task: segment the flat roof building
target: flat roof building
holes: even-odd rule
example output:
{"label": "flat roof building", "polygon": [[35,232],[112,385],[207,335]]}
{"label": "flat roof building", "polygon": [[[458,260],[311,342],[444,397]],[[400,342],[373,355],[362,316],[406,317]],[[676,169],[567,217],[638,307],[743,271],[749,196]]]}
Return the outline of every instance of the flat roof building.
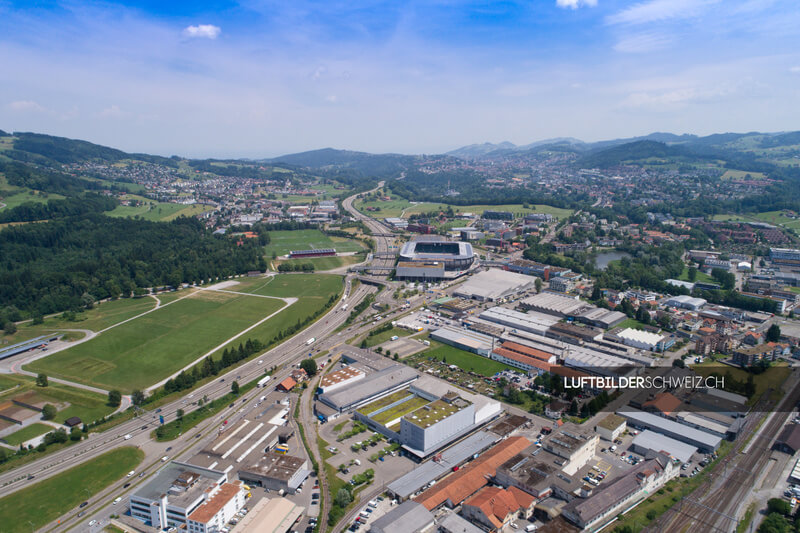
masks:
{"label": "flat roof building", "polygon": [[320,393],[328,393],[352,384],[355,382],[365,378],[366,374],[363,372],[353,367],[347,367],[338,371],[325,375],[321,380],[319,385]]}
{"label": "flat roof building", "polygon": [[493,268],[486,271],[477,273],[455,290],[453,295],[481,301],[494,301],[514,295],[533,288],[535,278],[521,274]]}
{"label": "flat roof building", "polygon": [[707,453],[715,451],[719,448],[721,441],[720,437],[665,418],[646,412],[627,409],[616,413],[628,421],[629,426],[633,426],[642,429],[648,429],[694,446]]}
{"label": "flat roof building", "polygon": [[624,344],[637,348],[652,351],[660,351],[663,347],[665,337],[662,335],[632,328],[627,328],[615,334],[622,339]]}
{"label": "flat roof building", "polygon": [[592,306],[587,303],[575,298],[549,292],[541,292],[541,293],[528,297],[520,301],[521,307],[526,310],[538,311],[559,317],[564,317],[578,313]]}
{"label": "flat roof building", "polygon": [[304,513],[305,508],[295,504],[289,499],[279,497],[277,498],[264,498],[257,502],[253,508],[242,518],[236,528],[237,532],[241,531],[249,533],[287,533]]}
{"label": "flat roof building", "polygon": [[242,468],[238,473],[239,479],[251,485],[255,485],[276,491],[283,490],[289,493],[294,493],[310,474],[307,461],[303,458],[280,454],[268,450],[257,460]]}
{"label": "flat roof building", "polygon": [[319,400],[340,412],[352,410],[381,396],[387,395],[406,386],[418,378],[419,374],[414,370],[404,365],[393,364],[393,365],[367,376],[348,387],[328,393],[320,394]]}
{"label": "flat roof building", "polygon": [[479,315],[481,319],[500,324],[516,329],[544,336],[549,328],[558,322],[558,319],[545,314],[535,312],[529,313],[525,313],[502,307],[493,307],[484,311]]}
{"label": "flat roof building", "polygon": [[493,342],[492,338],[477,332],[449,326],[446,326],[432,332],[429,338],[457,348],[484,356],[488,356],[492,350]]}
{"label": "flat roof building", "polygon": [[445,264],[441,261],[431,261],[427,262],[423,261],[416,262],[408,261],[401,261],[396,265],[395,274],[395,278],[398,280],[423,281],[438,281],[444,279],[445,275]]}
{"label": "flat roof building", "polygon": [[434,515],[427,509],[418,503],[410,500],[399,505],[371,524],[370,529],[370,533],[424,533],[435,530]]}
{"label": "flat roof building", "polygon": [[684,463],[689,462],[693,454],[697,452],[696,447],[650,430],[645,430],[634,438],[632,444],[634,452],[646,456],[651,452],[662,452],[674,459],[676,459]]}

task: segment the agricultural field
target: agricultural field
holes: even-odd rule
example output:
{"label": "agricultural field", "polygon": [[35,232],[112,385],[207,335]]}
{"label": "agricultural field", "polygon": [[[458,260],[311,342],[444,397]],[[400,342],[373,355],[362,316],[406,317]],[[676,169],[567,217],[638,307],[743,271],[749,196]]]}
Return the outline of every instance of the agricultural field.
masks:
{"label": "agricultural field", "polygon": [[78,416],[83,422],[92,422],[110,414],[116,409],[107,405],[107,397],[98,393],[65,385],[51,381],[47,387],[39,387],[35,385],[35,378],[27,376],[14,374],[5,377],[13,383],[13,387],[0,393],[0,402],[7,401],[22,394],[33,392],[35,396],[27,401],[39,401],[49,403],[60,409],[53,422],[62,423],[67,419],[73,416]]}
{"label": "agricultural field", "polygon": [[175,301],[143,316],[115,327],[88,341],[27,365],[26,369],[110,389],[118,389],[127,393],[134,389],[143,389],[169,376],[256,322],[277,311],[285,305],[282,301],[264,298],[254,298],[230,292],[208,291],[187,292],[187,297]]}
{"label": "agricultural field", "polygon": [[123,447],[101,455],[82,464],[0,499],[0,522],[5,533],[25,533],[44,526],[70,510],[77,507],[81,502],[98,493],[137,467],[144,457],[143,452],[133,447]]}
{"label": "agricultural field", "polygon": [[729,169],[721,176],[720,180],[726,180],[733,179],[740,180],[744,179],[749,180],[756,180],[763,179],[767,177],[764,173],[758,172],[752,172],[737,170],[733,170]]}
{"label": "agricultural field", "polygon": [[313,229],[302,230],[270,231],[270,244],[265,246],[265,254],[268,259],[274,254],[281,256],[288,254],[291,250],[300,250],[334,248],[338,252],[359,252],[365,247],[356,241],[339,237],[333,237],[326,235],[319,230]]}
{"label": "agricultural field", "polygon": [[136,195],[125,195],[121,198],[132,200],[139,200],[143,204],[136,206],[129,206],[119,205],[113,210],[107,213],[108,216],[117,217],[140,217],[143,219],[153,221],[167,221],[172,220],[181,216],[192,216],[213,210],[213,207],[204,205],[194,204],[189,205],[173,203],[158,202]]}
{"label": "agricultural field", "polygon": [[55,430],[55,427],[40,423],[33,423],[21,429],[2,438],[6,443],[13,446],[17,446],[29,440]]}
{"label": "agricultural field", "polygon": [[[358,198],[354,203],[354,207],[359,210],[376,218],[398,217],[405,216],[409,213],[403,213],[412,207],[419,208],[420,212],[425,212],[436,208],[440,204],[424,203],[418,203],[414,204],[403,198],[392,196],[392,199],[388,201],[370,201],[366,202]],[[381,210],[375,211],[366,210],[366,208],[377,208]]]}
{"label": "agricultural field", "polygon": [[446,345],[442,345],[412,357],[419,359],[433,358],[436,360],[445,362],[449,365],[455,365],[466,372],[474,372],[487,377],[492,376],[498,372],[505,370],[515,370],[514,368],[504,364],[479,355]]}
{"label": "agricultural field", "polygon": [[34,325],[29,321],[19,325],[17,333],[9,336],[1,336],[3,343],[14,344],[28,339],[69,329],[85,329],[97,332],[101,330],[145,312],[154,308],[157,300],[151,297],[142,298],[127,298],[103,302],[95,305],[93,309],[84,311],[75,315],[75,320],[67,320],[59,315],[46,318],[42,324]]}

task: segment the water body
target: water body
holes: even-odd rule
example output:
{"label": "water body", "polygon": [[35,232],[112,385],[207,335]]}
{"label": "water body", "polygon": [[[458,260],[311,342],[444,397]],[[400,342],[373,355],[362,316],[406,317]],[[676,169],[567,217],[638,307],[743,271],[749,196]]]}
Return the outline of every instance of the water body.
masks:
{"label": "water body", "polygon": [[631,255],[626,252],[616,251],[605,251],[597,254],[595,258],[595,266],[601,270],[605,270],[608,266],[610,262],[620,260],[625,257],[631,257]]}

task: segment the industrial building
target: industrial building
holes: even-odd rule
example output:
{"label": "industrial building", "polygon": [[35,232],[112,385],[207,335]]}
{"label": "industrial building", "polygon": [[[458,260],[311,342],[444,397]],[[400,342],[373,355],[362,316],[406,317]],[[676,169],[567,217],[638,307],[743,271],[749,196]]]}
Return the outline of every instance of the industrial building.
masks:
{"label": "industrial building", "polygon": [[427,263],[438,262],[443,263],[446,271],[467,270],[474,261],[474,252],[470,243],[462,242],[434,241],[411,241],[404,244],[400,251],[399,258],[401,262]]}
{"label": "industrial building", "polygon": [[490,531],[499,531],[513,522],[515,518],[521,515],[526,519],[532,513],[534,500],[533,496],[513,486],[507,489],[492,486],[483,488],[462,504],[462,515],[473,523],[478,523]]}
{"label": "industrial building", "polygon": [[549,292],[544,292],[528,297],[520,301],[521,307],[526,310],[537,311],[562,318],[576,314],[590,306],[591,305],[576,298],[575,298]]}
{"label": "industrial building", "polygon": [[500,436],[486,430],[475,433],[457,443],[438,454],[436,460],[431,460],[423,463],[391,483],[387,487],[388,491],[400,501],[404,501],[420,490],[444,477],[478,454],[492,446],[500,440]]}
{"label": "industrial building", "polygon": [[388,513],[373,522],[370,527],[370,533],[425,533],[435,531],[434,515],[422,505],[413,501],[406,501],[388,512]]}
{"label": "industrial building", "polygon": [[662,351],[667,348],[666,338],[662,335],[632,328],[627,328],[614,334],[621,339],[625,345],[631,346],[637,348],[652,351]]}
{"label": "industrial building", "polygon": [[483,334],[457,327],[446,326],[432,332],[429,337],[433,340],[467,351],[488,357],[490,355],[494,343],[493,338]]}
{"label": "industrial building", "polygon": [[421,458],[426,457],[499,415],[502,411],[499,402],[446,386],[435,380],[429,382],[423,381],[364,405],[354,413],[354,418],[363,422],[369,427],[400,443],[404,449],[412,455]]}
{"label": "industrial building", "polygon": [[643,430],[648,429],[699,448],[702,452],[707,453],[715,451],[719,448],[721,441],[720,437],[688,426],[663,417],[646,412],[626,409],[616,413],[625,418],[630,426]]}
{"label": "industrial building", "polygon": [[774,248],[770,248],[770,259],[773,263],[794,266],[800,265],[800,250],[796,249]]}
{"label": "industrial building", "polygon": [[793,455],[800,449],[800,424],[787,424],[784,428],[776,440],[773,448],[788,454]]}
{"label": "industrial building", "polygon": [[645,430],[635,437],[632,442],[632,450],[636,453],[646,457],[653,452],[662,452],[683,463],[688,462],[697,451],[696,447],[650,430]]}
{"label": "industrial building", "polygon": [[561,466],[562,471],[569,475],[573,475],[593,458],[596,453],[599,437],[590,429],[569,423],[565,424],[542,440],[542,449],[566,460]]}
{"label": "industrial building", "polygon": [[268,533],[287,533],[304,513],[305,507],[295,505],[290,499],[280,497],[276,498],[262,498],[255,505],[240,521],[236,529],[237,531]]}
{"label": "industrial building", "polygon": [[512,296],[533,288],[535,278],[524,275],[493,268],[476,274],[457,288],[453,294],[460,297],[482,301],[495,301]]}
{"label": "industrial building", "polygon": [[404,365],[393,364],[354,383],[348,387],[319,395],[319,400],[330,407],[339,412],[349,411],[378,398],[389,394],[406,386],[419,377],[418,373],[412,369]]}
{"label": "industrial building", "polygon": [[319,384],[319,393],[329,393],[355,383],[355,382],[365,378],[366,374],[354,367],[345,367],[338,371],[323,376]]}
{"label": "industrial building", "polygon": [[555,364],[556,358],[554,354],[549,353],[517,343],[507,341],[493,350],[491,356],[492,359],[523,370],[533,377],[550,371],[552,364]]}
{"label": "industrial building", "polygon": [[185,463],[172,461],[163,468],[149,481],[135,491],[129,498],[131,516],[157,529],[165,529],[170,527],[187,528],[191,522],[194,532],[202,533],[221,520],[223,525],[245,504],[245,491],[239,482],[228,483],[226,472],[199,467]]}
{"label": "industrial building", "polygon": [[611,481],[607,485],[591,495],[587,498],[577,498],[568,503],[562,510],[562,516],[582,529],[594,531],[600,530],[602,525],[612,520],[619,514],[654,493],[668,481],[677,475],[679,471],[668,457],[662,456],[651,459],[645,460],[621,476]]}
{"label": "industrial building", "polygon": [[585,324],[606,329],[616,326],[627,319],[627,315],[619,311],[610,310],[599,307],[591,306],[580,313],[574,316],[576,320]]}
{"label": "industrial building", "polygon": [[257,460],[242,468],[238,473],[239,479],[245,482],[249,485],[253,485],[276,491],[283,490],[290,494],[295,492],[300,485],[304,482],[311,472],[308,468],[308,461],[302,458],[267,451]]}
{"label": "industrial building", "polygon": [[601,438],[610,442],[614,441],[625,431],[627,426],[626,421],[624,418],[618,415],[611,413],[604,418],[595,426],[595,430]]}
{"label": "industrial building", "polygon": [[494,307],[482,312],[479,316],[481,319],[500,324],[516,329],[544,336],[548,329],[553,325],[559,321],[552,316],[535,312],[529,313],[525,313],[502,307]]}
{"label": "industrial building", "polygon": [[395,279],[406,281],[422,281],[426,282],[430,281],[437,282],[445,278],[445,263],[440,261],[421,261],[417,262],[411,261],[399,261],[395,270]]}
{"label": "industrial building", "polygon": [[663,301],[664,305],[687,310],[696,311],[700,310],[703,306],[707,304],[707,300],[701,298],[693,297],[686,295],[679,295],[677,296],[671,297]]}

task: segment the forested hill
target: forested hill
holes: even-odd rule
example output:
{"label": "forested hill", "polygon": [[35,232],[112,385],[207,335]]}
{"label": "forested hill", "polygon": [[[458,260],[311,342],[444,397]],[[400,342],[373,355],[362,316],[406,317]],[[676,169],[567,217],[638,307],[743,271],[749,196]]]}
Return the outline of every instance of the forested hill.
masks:
{"label": "forested hill", "polygon": [[234,240],[212,236],[197,219],[182,218],[168,223],[109,217],[93,213],[46,222],[9,227],[0,231],[0,299],[4,306],[12,305],[32,316],[80,308],[88,301],[143,293],[144,288],[168,285],[175,286],[258,269],[266,270],[261,248],[255,239],[247,239],[239,246]]}

